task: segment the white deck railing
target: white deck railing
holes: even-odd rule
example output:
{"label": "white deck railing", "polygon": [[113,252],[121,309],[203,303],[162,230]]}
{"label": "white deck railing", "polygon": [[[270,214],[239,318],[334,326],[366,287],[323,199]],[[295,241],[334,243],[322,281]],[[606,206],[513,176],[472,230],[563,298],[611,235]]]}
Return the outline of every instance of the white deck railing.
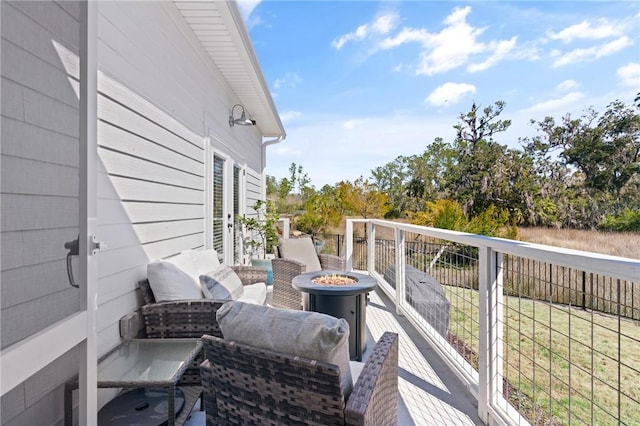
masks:
{"label": "white deck railing", "polygon": [[[394,301],[398,313],[405,316],[428,340],[477,397],[479,415],[488,424],[640,424],[640,289],[640,260],[630,259],[380,220],[350,219],[346,224],[345,249],[348,269],[366,270],[378,280],[380,288]],[[354,237],[354,224],[365,223],[366,238]],[[442,285],[428,288],[429,276]],[[394,238],[376,238],[382,232]],[[445,297],[445,306],[437,302]]]}

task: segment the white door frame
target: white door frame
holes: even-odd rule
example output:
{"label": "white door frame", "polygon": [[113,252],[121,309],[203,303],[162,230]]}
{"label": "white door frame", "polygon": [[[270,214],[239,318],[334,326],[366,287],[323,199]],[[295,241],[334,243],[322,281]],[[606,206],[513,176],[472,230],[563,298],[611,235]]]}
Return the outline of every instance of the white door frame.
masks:
{"label": "white door frame", "polygon": [[0,389],[2,396],[76,346],[80,344],[79,375],[79,425],[97,424],[97,338],[96,323],[97,301],[97,259],[93,255],[97,253],[93,238],[96,233],[97,211],[97,0],[82,0],[80,4],[80,86],[79,112],[80,116],[79,141],[79,206],[79,253],[80,265],[78,277],[81,306],[81,310],[29,337],[3,350],[0,354],[1,376]]}

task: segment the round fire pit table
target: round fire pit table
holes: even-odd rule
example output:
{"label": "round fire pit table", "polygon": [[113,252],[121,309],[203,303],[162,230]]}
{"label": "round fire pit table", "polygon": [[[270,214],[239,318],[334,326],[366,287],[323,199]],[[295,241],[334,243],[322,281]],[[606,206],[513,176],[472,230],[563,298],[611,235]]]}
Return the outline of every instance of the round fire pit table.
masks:
{"label": "round fire pit table", "polygon": [[[375,289],[377,283],[375,279],[367,275],[353,272],[325,270],[297,275],[292,282],[292,286],[303,293],[303,304],[304,310],[327,314],[339,318],[343,318],[348,322],[350,330],[349,342],[350,358],[360,361],[366,348],[366,305],[367,293]],[[341,278],[337,281],[354,281],[349,283],[325,284],[317,283],[312,280],[322,277],[326,277],[336,276]]]}

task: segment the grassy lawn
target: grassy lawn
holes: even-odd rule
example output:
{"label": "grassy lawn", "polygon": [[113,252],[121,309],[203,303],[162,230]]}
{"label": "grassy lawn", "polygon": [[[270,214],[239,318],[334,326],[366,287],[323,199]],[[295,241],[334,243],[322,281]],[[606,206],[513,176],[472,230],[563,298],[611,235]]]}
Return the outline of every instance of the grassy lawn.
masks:
{"label": "grassy lawn", "polygon": [[[550,417],[558,424],[590,424],[607,425],[619,424],[640,425],[640,367],[640,322],[620,319],[614,316],[514,297],[506,297],[504,308],[504,371],[509,384],[528,398],[517,398],[517,391],[510,400],[522,411],[526,408],[533,423],[547,423]],[[478,291],[445,286],[447,297],[451,303],[450,320],[450,332],[456,334],[478,353]]]}

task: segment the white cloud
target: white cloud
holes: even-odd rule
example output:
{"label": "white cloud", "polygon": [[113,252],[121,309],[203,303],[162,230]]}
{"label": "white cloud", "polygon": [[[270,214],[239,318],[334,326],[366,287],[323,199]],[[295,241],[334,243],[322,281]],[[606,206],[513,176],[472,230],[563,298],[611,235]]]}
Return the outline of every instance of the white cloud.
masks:
{"label": "white cloud", "polygon": [[424,50],[420,55],[417,73],[429,76],[451,70],[467,63],[472,55],[482,53],[487,50],[487,46],[476,39],[487,29],[485,28],[474,28],[466,22],[466,17],[472,10],[468,6],[462,9],[457,7],[444,21],[448,25],[439,33],[435,34]]}
{"label": "white cloud", "polygon": [[350,119],[352,120],[347,120],[342,123],[342,128],[346,130],[352,130],[358,127],[362,124],[361,120]]}
{"label": "white cloud", "polygon": [[566,80],[559,84],[556,88],[559,91],[567,91],[571,90],[576,89],[580,86],[580,84],[574,80],[568,79],[570,80]]}
{"label": "white cloud", "polygon": [[421,44],[423,48],[419,55],[416,73],[429,76],[447,71],[465,65],[473,58],[479,55],[489,55],[483,59],[468,66],[468,71],[473,72],[485,70],[496,64],[509,56],[514,49],[517,41],[517,36],[507,40],[491,40],[486,43],[479,41],[480,36],[485,32],[487,28],[474,27],[467,22],[467,18],[472,8],[468,6],[463,8],[457,7],[443,20],[445,26],[439,33],[432,33],[423,28],[403,28],[400,32],[381,41],[378,46],[381,49],[392,49],[407,43],[414,42]]}
{"label": "white cloud", "polygon": [[621,67],[617,71],[617,75],[621,80],[621,84],[632,88],[635,90],[640,90],[640,62],[636,63],[630,63]]}
{"label": "white cloud", "polygon": [[448,82],[436,88],[425,100],[425,102],[431,105],[436,106],[452,105],[458,102],[466,95],[476,93],[476,87],[472,85],[464,83],[456,83]]}
{"label": "white cloud", "polygon": [[273,86],[275,89],[279,89],[283,87],[296,88],[297,86],[303,80],[295,73],[287,72],[284,76],[278,78],[274,81]]}
{"label": "white cloud", "polygon": [[261,0],[237,0],[237,4],[242,16],[246,22],[247,18],[251,15],[251,13],[255,8],[257,6],[261,3]]}
{"label": "white cloud", "polygon": [[[342,180],[354,181],[360,176],[369,177],[371,170],[392,161],[399,155],[421,154],[428,144],[439,136],[449,140],[456,136],[451,124],[455,122],[454,114],[445,118],[439,115],[434,116],[394,115],[357,118],[317,116],[309,117],[305,114],[307,120],[299,125],[291,125],[287,127],[287,140],[268,148],[266,173],[280,179],[289,175],[288,168],[292,162],[302,165],[316,188],[320,188],[326,184],[333,185]],[[353,128],[347,132],[344,127],[344,123],[353,122]]]}
{"label": "white cloud", "polygon": [[280,118],[282,122],[289,122],[296,119],[301,117],[302,113],[298,111],[287,111],[280,114]]}
{"label": "white cloud", "polygon": [[526,109],[526,111],[533,114],[536,113],[543,113],[546,115],[552,115],[555,113],[562,113],[574,108],[572,108],[576,103],[584,98],[584,94],[580,92],[571,92],[562,97],[537,103]]}
{"label": "white cloud", "polygon": [[613,37],[617,37],[623,34],[622,25],[616,22],[610,22],[606,19],[603,18],[594,23],[587,21],[583,21],[577,24],[572,25],[560,31],[556,32],[548,31],[547,36],[553,40],[559,40],[565,43],[570,43],[576,40],[583,39],[588,39],[593,40]]}
{"label": "white cloud", "polygon": [[553,67],[559,67],[580,62],[591,61],[613,54],[633,44],[633,42],[628,36],[623,36],[610,42],[586,48],[579,48],[565,53],[555,50],[551,54],[557,58],[553,63]]}
{"label": "white cloud", "polygon": [[393,13],[389,13],[380,16],[372,22],[361,25],[354,31],[343,35],[335,39],[332,43],[333,47],[339,50],[346,44],[351,41],[358,41],[366,39],[372,36],[384,36],[396,27],[398,19],[397,15]]}
{"label": "white cloud", "polygon": [[397,35],[383,39],[378,45],[381,49],[391,49],[410,42],[417,42],[425,45],[430,43],[434,36],[424,29],[419,29],[403,28]]}
{"label": "white cloud", "polygon": [[497,63],[508,57],[516,46],[517,36],[513,36],[510,40],[504,40],[492,43],[491,49],[494,53],[483,62],[470,64],[466,69],[470,72],[476,72],[485,70]]}

